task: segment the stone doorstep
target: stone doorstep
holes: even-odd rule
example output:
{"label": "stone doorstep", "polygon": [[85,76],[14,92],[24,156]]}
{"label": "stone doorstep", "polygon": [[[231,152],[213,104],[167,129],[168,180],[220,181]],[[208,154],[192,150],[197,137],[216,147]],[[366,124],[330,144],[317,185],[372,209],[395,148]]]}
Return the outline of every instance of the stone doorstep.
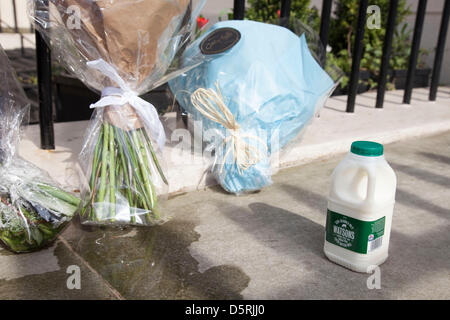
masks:
{"label": "stone doorstep", "polygon": [[[414,89],[412,105],[401,105],[403,91],[387,91],[384,109],[377,109],[373,107],[376,97],[376,91],[358,95],[354,114],[345,113],[346,96],[339,96],[330,98],[318,116],[305,131],[278,154],[272,155],[272,160],[274,174],[281,168],[297,166],[320,159],[325,159],[348,151],[352,142],[356,140],[373,140],[385,144],[404,139],[438,134],[450,130],[450,87],[440,87],[436,103],[427,101],[427,89]],[[74,190],[79,189],[77,157],[82,145],[84,133],[89,121],[79,121],[81,122],[55,123],[56,150],[48,151],[39,149],[39,127],[33,124],[27,128],[25,137],[21,143],[20,152],[22,156],[48,172],[59,183]],[[177,119],[175,113],[168,113],[161,118],[166,129],[167,141],[164,155],[166,170],[169,182],[169,194],[173,195],[196,190],[217,184],[209,171],[211,162],[188,150],[181,149],[179,133],[174,130],[185,127]]]}

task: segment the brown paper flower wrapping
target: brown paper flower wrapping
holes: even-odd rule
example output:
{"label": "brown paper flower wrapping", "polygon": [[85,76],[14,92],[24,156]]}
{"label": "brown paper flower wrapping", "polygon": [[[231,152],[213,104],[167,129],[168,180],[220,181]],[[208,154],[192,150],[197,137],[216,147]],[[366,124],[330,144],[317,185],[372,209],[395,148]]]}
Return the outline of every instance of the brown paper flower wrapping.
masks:
{"label": "brown paper flower wrapping", "polygon": [[128,104],[121,106],[114,106],[108,107],[105,111],[104,116],[106,120],[111,124],[123,130],[129,131],[130,130],[141,128],[144,126],[140,118],[135,111],[133,107]]}
{"label": "brown paper flower wrapping", "polygon": [[[85,205],[81,213],[83,223],[151,225],[165,222],[166,218],[159,208],[159,199],[168,189],[161,159],[161,146],[164,142],[164,131],[154,106],[137,99],[137,95],[146,93],[162,78],[168,81],[171,77],[165,74],[176,53],[182,46],[182,40],[189,38],[193,20],[191,16],[192,1],[186,0],[28,0],[30,4],[30,13],[38,30],[45,35],[52,47],[53,53],[66,68],[92,89],[114,95],[104,97],[95,105],[96,109],[93,120],[88,129],[79,159],[83,174],[80,187]],[[119,78],[111,76],[105,68],[118,74]],[[108,90],[111,86],[122,90]],[[119,100],[110,99],[117,94]]]}
{"label": "brown paper flower wrapping", "polygon": [[[81,29],[71,29],[70,34],[75,45],[88,60],[103,59],[115,67],[124,80],[128,81],[137,88],[153,71],[158,60],[158,52],[165,48],[160,48],[162,33],[174,31],[177,27],[174,19],[181,17],[185,14],[189,4],[189,0],[109,0],[51,0],[53,7],[52,12],[61,15],[62,20],[67,24],[68,18],[73,18],[73,14],[68,14],[70,8],[74,6],[80,9],[81,21]],[[96,48],[95,52],[91,48]]]}

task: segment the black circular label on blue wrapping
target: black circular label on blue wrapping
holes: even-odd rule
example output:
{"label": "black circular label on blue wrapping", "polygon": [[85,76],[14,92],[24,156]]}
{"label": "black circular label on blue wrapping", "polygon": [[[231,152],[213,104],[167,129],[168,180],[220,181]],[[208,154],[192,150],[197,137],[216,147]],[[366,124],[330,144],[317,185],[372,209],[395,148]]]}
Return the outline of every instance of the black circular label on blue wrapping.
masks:
{"label": "black circular label on blue wrapping", "polygon": [[218,54],[226,51],[230,49],[238,43],[241,38],[241,33],[237,30],[233,28],[227,27],[223,27],[225,28],[220,28],[213,31],[200,43],[200,49],[203,54],[208,55]]}

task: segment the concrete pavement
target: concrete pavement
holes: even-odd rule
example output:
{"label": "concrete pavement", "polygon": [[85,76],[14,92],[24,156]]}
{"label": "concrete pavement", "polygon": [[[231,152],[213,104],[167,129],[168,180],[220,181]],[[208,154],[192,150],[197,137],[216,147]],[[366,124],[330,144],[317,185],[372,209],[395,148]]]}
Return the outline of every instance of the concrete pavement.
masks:
{"label": "concrete pavement", "polygon": [[[332,159],[316,161],[305,165],[281,170],[273,178],[274,184],[260,192],[238,197],[226,194],[218,187],[176,196],[164,203],[165,210],[174,217],[171,221],[160,227],[113,230],[81,227],[75,220],[52,247],[36,253],[16,255],[0,249],[0,298],[75,299],[182,299],[186,298],[203,299],[450,299],[450,239],[449,235],[450,199],[450,131],[437,136],[400,141],[386,146],[386,157],[398,175],[397,199],[392,230],[389,259],[381,267],[381,289],[368,290],[366,282],[369,275],[352,272],[327,260],[322,251],[326,208],[326,196],[331,172],[344,154],[339,154]],[[81,290],[68,290],[66,284],[69,275],[66,271],[69,265],[78,265],[81,269]]]}

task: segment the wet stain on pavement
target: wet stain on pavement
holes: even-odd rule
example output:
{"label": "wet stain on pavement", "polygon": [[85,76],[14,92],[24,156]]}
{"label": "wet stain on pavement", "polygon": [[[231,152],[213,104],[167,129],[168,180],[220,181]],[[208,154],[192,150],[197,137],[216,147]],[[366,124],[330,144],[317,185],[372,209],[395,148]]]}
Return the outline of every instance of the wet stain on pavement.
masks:
{"label": "wet stain on pavement", "polygon": [[[53,265],[53,261],[46,267],[45,260],[39,261],[39,259],[31,261],[23,258],[14,260],[14,270],[28,269],[33,269],[39,262],[43,266],[38,266],[34,273],[21,273],[19,277],[7,280],[2,278],[0,281],[0,299],[55,299],[59,300],[70,299],[114,299],[116,298],[105,285],[104,281],[89,270],[75,257],[72,254],[62,242],[56,241],[53,247],[46,250],[51,250],[51,254],[57,257],[57,263],[55,271],[48,267]],[[67,286],[67,280],[70,275],[66,271],[68,267],[73,265],[80,266],[81,282],[81,286],[80,290],[70,290]],[[35,257],[39,252],[27,254],[14,254],[14,257]],[[48,272],[38,273],[39,269],[43,269],[48,268]]]}
{"label": "wet stain on pavement", "polygon": [[192,221],[180,220],[173,220],[163,225],[146,228],[130,228],[123,230],[99,228],[86,228],[76,223],[66,237],[75,251],[84,259],[113,287],[126,299],[242,299],[240,292],[248,286],[250,278],[237,267],[229,265],[214,266],[201,274],[198,270],[198,262],[190,255],[189,248],[191,243],[198,240],[200,236],[194,229],[196,225]]}

